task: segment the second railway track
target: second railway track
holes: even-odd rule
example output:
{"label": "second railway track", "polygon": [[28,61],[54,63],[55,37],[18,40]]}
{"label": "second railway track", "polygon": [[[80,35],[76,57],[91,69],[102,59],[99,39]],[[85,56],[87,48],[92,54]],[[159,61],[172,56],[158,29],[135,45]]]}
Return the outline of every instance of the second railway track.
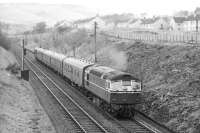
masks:
{"label": "second railway track", "polygon": [[[108,119],[113,122],[114,124],[115,122],[115,126],[117,125],[118,130],[112,129],[109,131],[116,133],[116,132],[118,133],[122,133],[126,132],[131,133],[153,133],[153,131],[147,128],[143,125],[139,123],[135,120],[127,120],[119,121],[115,120],[112,116],[106,116],[110,118]],[[46,69],[44,70],[45,66],[40,63],[36,61],[35,63],[39,66],[37,67],[41,67],[39,68],[43,70],[45,71],[45,75],[46,73],[49,77],[52,76],[52,80],[53,80],[57,83],[55,84],[60,84],[56,81],[59,81],[57,80],[59,77],[58,75],[58,78],[56,74],[54,75],[55,74],[50,74],[51,70],[50,71],[46,71]],[[33,57],[29,57],[33,59],[31,60],[34,60]],[[64,83],[63,83],[61,84],[66,84]],[[65,91],[64,93],[66,93]],[[128,126],[127,124],[128,122]]]}
{"label": "second railway track", "polygon": [[100,124],[82,108],[67,94],[51,79],[46,75],[34,64],[26,58],[26,60],[31,64],[27,64],[28,66],[40,80],[45,87],[47,88],[60,104],[64,109],[70,117],[77,125],[78,128],[79,126],[79,131],[82,132],[89,133],[87,132],[95,133],[99,133],[103,132],[106,133],[110,132],[109,130],[105,128]]}
{"label": "second railway track", "polygon": [[[114,130],[108,126],[105,126],[105,123],[103,124],[97,120],[88,113],[81,107],[79,102],[73,100],[73,99],[70,94],[67,94],[63,89],[58,82],[62,83],[56,79],[57,75],[55,74],[49,74],[45,68],[45,72],[42,71],[45,67],[40,63],[34,60],[34,58],[29,56],[30,59],[26,58],[26,63],[30,69],[34,72],[41,81],[42,83],[51,93],[60,104],[65,111],[66,111],[70,118],[70,120],[74,122],[74,123],[77,127],[76,131],[79,132],[115,132],[119,133],[124,132],[143,133],[149,133],[154,131],[148,129],[143,125],[139,123],[136,121],[115,121],[111,120],[112,122],[116,122],[115,125],[119,125],[116,127],[120,130]],[[160,132],[154,132],[156,133],[162,133]]]}

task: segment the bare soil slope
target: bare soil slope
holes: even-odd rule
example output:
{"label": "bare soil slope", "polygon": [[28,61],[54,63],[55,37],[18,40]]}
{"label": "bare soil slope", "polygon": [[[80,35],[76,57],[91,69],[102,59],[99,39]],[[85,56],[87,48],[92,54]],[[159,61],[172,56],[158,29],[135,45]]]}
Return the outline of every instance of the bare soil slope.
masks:
{"label": "bare soil slope", "polygon": [[[99,63],[107,65],[125,71],[129,72],[143,80],[144,86],[143,90],[144,92],[144,103],[138,106],[139,109],[154,119],[164,124],[169,127],[175,131],[186,133],[200,133],[200,47],[182,44],[182,45],[158,43],[160,44],[149,44],[138,42],[130,42],[118,40],[112,41],[111,40],[107,42],[107,45],[103,44],[104,47],[99,46],[97,55]],[[95,56],[89,52],[82,50],[84,54],[91,57]],[[83,47],[83,49],[87,49],[87,47]]]}
{"label": "bare soil slope", "polygon": [[48,117],[41,106],[33,90],[30,86],[28,82],[24,81],[21,80],[9,71],[4,70],[11,66],[11,65],[16,63],[16,60],[14,56],[9,52],[0,47],[0,132],[5,133],[36,133],[34,132],[41,133],[55,133],[55,130],[50,121]]}

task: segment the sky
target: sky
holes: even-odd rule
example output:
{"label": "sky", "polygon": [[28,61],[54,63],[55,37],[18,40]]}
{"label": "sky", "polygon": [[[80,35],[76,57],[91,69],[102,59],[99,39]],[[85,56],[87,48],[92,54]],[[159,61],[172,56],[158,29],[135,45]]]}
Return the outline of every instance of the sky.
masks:
{"label": "sky", "polygon": [[52,4],[66,4],[79,5],[87,8],[93,11],[98,14],[102,15],[114,13],[131,13],[138,14],[138,15],[145,12],[149,15],[171,15],[175,12],[182,10],[194,11],[197,6],[199,6],[200,8],[200,0],[0,0],[0,3],[33,3]]}

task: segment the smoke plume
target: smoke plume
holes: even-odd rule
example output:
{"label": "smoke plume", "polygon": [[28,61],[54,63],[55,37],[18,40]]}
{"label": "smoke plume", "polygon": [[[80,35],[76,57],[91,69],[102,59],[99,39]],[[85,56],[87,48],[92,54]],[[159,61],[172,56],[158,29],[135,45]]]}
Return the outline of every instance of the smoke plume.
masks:
{"label": "smoke plume", "polygon": [[127,57],[125,52],[124,51],[120,51],[115,48],[111,48],[110,50],[109,48],[109,56],[112,62],[111,64],[113,68],[115,68],[121,70],[126,70],[127,66]]}

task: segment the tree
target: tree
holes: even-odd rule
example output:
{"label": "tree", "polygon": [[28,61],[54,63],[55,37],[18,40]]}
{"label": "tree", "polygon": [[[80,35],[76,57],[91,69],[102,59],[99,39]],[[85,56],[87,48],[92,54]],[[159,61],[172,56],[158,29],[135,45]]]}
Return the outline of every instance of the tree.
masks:
{"label": "tree", "polygon": [[70,27],[66,27],[62,26],[64,27],[61,26],[56,29],[58,32],[62,34],[62,33],[70,31],[72,28]]}
{"label": "tree", "polygon": [[177,12],[174,14],[174,16],[179,17],[185,17],[189,16],[189,12],[186,10],[182,10]]}
{"label": "tree", "polygon": [[65,38],[65,40],[67,43],[70,48],[71,46],[72,51],[73,49],[74,55],[75,57],[75,53],[76,49],[77,48],[82,45],[82,43],[86,42],[88,37],[88,36],[87,32],[83,29],[82,29],[80,30],[79,30],[75,32],[74,32],[67,36],[67,38]]}
{"label": "tree", "polygon": [[8,50],[10,49],[10,45],[11,45],[10,41],[2,32],[0,28],[0,46]]}
{"label": "tree", "polygon": [[[200,22],[198,22],[200,18],[200,7],[197,7],[194,12],[196,17],[196,29],[197,33],[199,29],[198,23]],[[197,36],[196,35],[196,37],[197,37]],[[197,41],[197,38],[196,39]]]}
{"label": "tree", "polygon": [[78,47],[83,43],[85,42],[88,36],[87,32],[83,29],[80,30],[76,31],[78,32],[75,32],[68,36],[67,40],[66,40],[69,46],[70,45],[72,47]]}
{"label": "tree", "polygon": [[200,7],[197,7],[194,12],[197,17],[200,18]]}
{"label": "tree", "polygon": [[44,33],[46,30],[46,23],[44,22],[40,22],[38,23],[34,26],[33,31],[37,33]]}

